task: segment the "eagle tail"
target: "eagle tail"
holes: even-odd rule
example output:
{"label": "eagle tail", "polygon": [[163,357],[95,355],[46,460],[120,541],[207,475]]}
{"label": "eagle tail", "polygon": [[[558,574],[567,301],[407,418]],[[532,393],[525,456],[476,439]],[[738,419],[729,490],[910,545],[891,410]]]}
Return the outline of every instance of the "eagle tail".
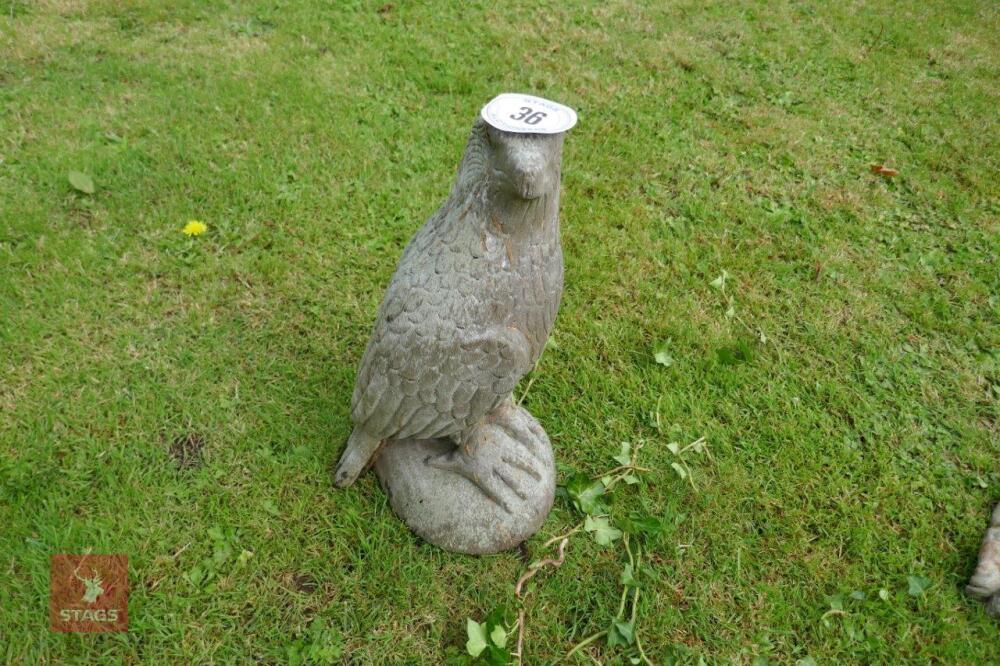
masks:
{"label": "eagle tail", "polygon": [[345,488],[351,485],[366,468],[383,441],[373,437],[360,428],[355,427],[347,442],[345,450],[340,459],[334,475],[334,482],[337,487]]}

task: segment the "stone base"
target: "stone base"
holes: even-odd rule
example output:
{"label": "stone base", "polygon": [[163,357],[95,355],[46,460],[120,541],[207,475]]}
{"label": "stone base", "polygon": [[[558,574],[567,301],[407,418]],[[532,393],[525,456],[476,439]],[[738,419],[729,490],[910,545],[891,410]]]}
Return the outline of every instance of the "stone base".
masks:
{"label": "stone base", "polygon": [[[416,534],[428,542],[449,551],[471,554],[490,554],[513,548],[535,533],[545,521],[553,503],[555,488],[555,468],[550,442],[538,423],[525,409],[512,406],[507,416],[508,424],[516,427],[486,426],[482,439],[475,448],[475,472],[496,490],[493,498],[463,473],[443,468],[439,461],[453,459],[457,448],[449,440],[399,440],[390,442],[379,452],[374,468],[393,510]],[[527,442],[514,439],[514,433],[530,433]]]}

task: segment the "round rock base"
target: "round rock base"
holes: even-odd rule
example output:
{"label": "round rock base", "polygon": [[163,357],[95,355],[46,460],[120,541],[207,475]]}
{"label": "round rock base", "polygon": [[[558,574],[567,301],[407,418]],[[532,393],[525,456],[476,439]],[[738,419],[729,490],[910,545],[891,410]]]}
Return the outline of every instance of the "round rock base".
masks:
{"label": "round rock base", "polygon": [[515,547],[536,532],[542,525],[552,506],[555,489],[555,468],[550,442],[537,421],[524,408],[512,407],[506,415],[504,423],[484,426],[472,457],[464,457],[450,440],[400,440],[389,442],[377,456],[375,470],[394,512],[421,538],[448,551],[472,554],[492,554]]}

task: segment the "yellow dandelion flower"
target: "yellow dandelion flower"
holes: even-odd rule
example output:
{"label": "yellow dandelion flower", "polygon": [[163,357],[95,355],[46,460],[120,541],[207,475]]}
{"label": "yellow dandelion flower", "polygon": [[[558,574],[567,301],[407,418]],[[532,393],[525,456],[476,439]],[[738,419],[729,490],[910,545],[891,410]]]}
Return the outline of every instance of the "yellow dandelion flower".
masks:
{"label": "yellow dandelion flower", "polygon": [[207,225],[200,221],[196,220],[189,220],[183,228],[182,231],[185,235],[192,236],[201,235],[207,231]]}

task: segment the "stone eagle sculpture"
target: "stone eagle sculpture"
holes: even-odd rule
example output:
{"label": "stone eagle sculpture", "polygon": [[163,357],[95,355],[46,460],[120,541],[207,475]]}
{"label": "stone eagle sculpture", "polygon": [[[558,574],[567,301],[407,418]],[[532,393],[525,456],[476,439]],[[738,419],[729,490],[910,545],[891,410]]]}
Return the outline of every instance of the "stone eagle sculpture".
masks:
{"label": "stone eagle sculpture", "polygon": [[422,537],[447,549],[473,553],[493,552],[515,545],[538,529],[551,506],[554,489],[554,467],[549,441],[536,419],[512,402],[512,389],[538,362],[555,320],[563,288],[563,264],[558,221],[563,133],[541,134],[504,131],[478,118],[473,127],[450,196],[409,241],[386,291],[358,371],[351,406],[353,429],[333,476],[336,486],[347,487],[373,462],[396,512]]}
{"label": "stone eagle sculpture", "polygon": [[972,597],[983,601],[986,605],[987,613],[1000,618],[1000,504],[997,504],[992,514],[990,525],[984,537],[980,551],[977,567],[966,588],[966,592]]}

